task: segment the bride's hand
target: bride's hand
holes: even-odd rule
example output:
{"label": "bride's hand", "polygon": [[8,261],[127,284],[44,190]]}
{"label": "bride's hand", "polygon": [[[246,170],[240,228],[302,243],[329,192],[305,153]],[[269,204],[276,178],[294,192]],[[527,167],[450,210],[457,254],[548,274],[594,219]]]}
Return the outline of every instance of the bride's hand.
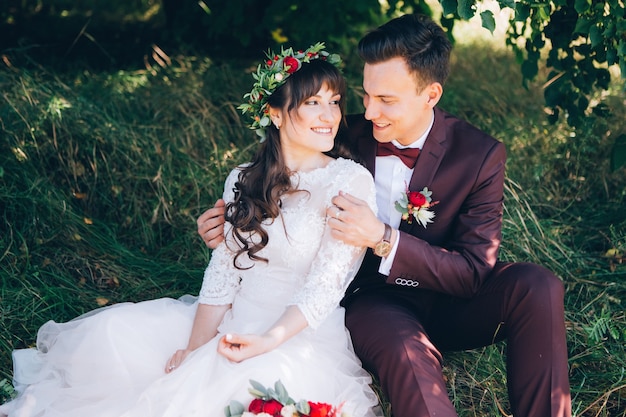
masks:
{"label": "bride's hand", "polygon": [[166,363],[165,370],[166,373],[170,373],[179,367],[186,358],[192,351],[188,349],[178,349]]}
{"label": "bride's hand", "polygon": [[270,337],[257,335],[246,335],[228,334],[220,338],[217,350],[219,354],[234,362],[242,362],[242,361],[267,352],[274,348],[274,343]]}

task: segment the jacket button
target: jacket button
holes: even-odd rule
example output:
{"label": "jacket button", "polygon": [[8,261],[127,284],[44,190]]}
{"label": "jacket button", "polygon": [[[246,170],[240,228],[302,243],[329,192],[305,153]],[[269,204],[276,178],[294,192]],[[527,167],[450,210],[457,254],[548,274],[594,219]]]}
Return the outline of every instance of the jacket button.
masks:
{"label": "jacket button", "polygon": [[419,286],[419,282],[414,280],[406,279],[398,277],[398,278],[395,279],[395,284],[399,285],[415,287]]}

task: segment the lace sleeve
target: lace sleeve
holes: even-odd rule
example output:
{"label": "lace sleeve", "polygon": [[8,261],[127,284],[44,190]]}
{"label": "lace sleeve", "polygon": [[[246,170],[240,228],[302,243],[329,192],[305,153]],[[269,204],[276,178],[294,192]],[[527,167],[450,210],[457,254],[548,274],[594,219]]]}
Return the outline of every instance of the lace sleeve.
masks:
{"label": "lace sleeve", "polygon": [[[297,305],[304,315],[310,327],[317,328],[323,321],[339,304],[349,284],[357,273],[364,256],[366,248],[349,245],[335,239],[330,234],[330,228],[326,225],[320,249],[314,260],[304,285],[296,294],[290,305]],[[349,193],[365,201],[376,215],[377,211],[375,200],[375,188],[372,176],[366,169],[352,161],[346,160],[346,164],[327,189],[318,191],[328,193],[327,201],[329,206],[331,198],[341,190]]]}
{"label": "lace sleeve", "polygon": [[[234,253],[228,249],[228,245],[224,241],[212,251],[209,263],[204,273],[203,281],[198,300],[200,304],[218,305],[231,304],[236,293],[239,287],[240,280],[239,271],[234,267],[233,262]],[[234,200],[234,185],[237,180],[240,169],[235,169],[230,173],[225,182],[223,198],[226,202],[230,202]],[[225,232],[231,227],[227,222],[225,225]]]}

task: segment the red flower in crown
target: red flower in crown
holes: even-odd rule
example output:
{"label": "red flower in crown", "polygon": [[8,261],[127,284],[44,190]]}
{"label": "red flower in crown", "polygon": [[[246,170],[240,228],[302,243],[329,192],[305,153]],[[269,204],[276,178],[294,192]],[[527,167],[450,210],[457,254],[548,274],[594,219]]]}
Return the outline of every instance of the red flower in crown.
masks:
{"label": "red flower in crown", "polygon": [[295,72],[299,69],[300,63],[296,58],[289,56],[288,56],[284,58],[283,63],[286,72],[290,74]]}

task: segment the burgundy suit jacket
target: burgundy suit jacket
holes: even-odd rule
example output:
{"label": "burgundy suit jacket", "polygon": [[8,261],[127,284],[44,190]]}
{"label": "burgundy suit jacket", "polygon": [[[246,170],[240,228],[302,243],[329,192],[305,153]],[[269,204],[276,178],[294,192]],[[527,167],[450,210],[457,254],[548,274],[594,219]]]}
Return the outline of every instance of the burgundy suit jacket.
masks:
{"label": "burgundy suit jacket", "polygon": [[[358,273],[347,292],[347,297],[359,290],[375,289],[379,291],[396,290],[407,286],[426,293],[433,292],[466,298],[474,295],[496,263],[501,238],[506,152],[503,144],[475,127],[436,107],[434,124],[417,161],[409,186],[410,191],[419,191],[426,187],[432,192],[433,201],[440,202],[430,209],[436,213],[433,222],[424,227],[415,220],[412,224],[402,221],[400,227],[400,241],[389,276],[378,274],[380,259],[369,250]],[[350,148],[375,177],[375,156],[377,143],[372,134],[372,124],[361,115],[347,116],[348,129],[341,140],[347,141]]]}

